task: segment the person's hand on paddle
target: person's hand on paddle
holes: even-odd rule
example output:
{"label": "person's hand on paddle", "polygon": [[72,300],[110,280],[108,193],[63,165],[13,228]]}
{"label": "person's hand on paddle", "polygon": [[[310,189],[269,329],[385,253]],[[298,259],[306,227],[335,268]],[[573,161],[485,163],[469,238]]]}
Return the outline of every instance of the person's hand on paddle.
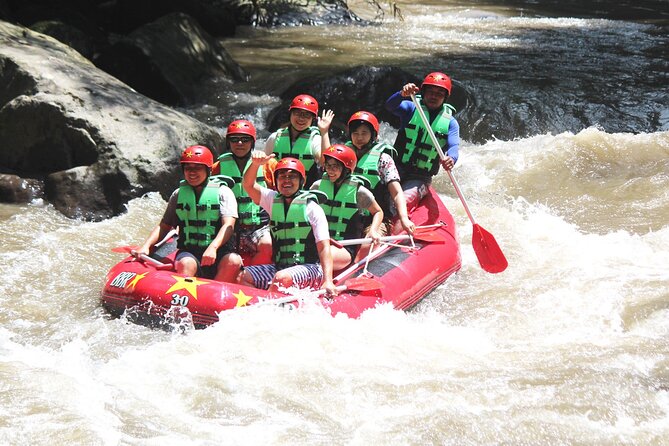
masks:
{"label": "person's hand on paddle", "polygon": [[415,224],[407,217],[403,217],[399,219],[402,226],[402,228],[409,234],[413,234],[415,230]]}
{"label": "person's hand on paddle", "polygon": [[320,288],[325,291],[324,297],[331,298],[338,295],[338,291],[335,285],[332,280],[324,280]]}
{"label": "person's hand on paddle", "polygon": [[381,240],[380,240],[383,235],[377,231],[372,228],[370,228],[367,234],[367,237],[372,239],[373,241],[373,245],[377,245],[379,244]]}
{"label": "person's hand on paddle", "polygon": [[402,87],[401,94],[402,97],[409,97],[416,94],[420,92],[420,88],[413,83],[408,83]]}
{"label": "person's hand on paddle", "polygon": [[445,170],[450,170],[454,167],[455,161],[454,163],[454,159],[447,155],[440,162],[442,166]]}
{"label": "person's hand on paddle", "polygon": [[318,118],[317,124],[321,135],[328,133],[330,127],[333,119],[335,115],[332,110],[324,110],[321,117]]}

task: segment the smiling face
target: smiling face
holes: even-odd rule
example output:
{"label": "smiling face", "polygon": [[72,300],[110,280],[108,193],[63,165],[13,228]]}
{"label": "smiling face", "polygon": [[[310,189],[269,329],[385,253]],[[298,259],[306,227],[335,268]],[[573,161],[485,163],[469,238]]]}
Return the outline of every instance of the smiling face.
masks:
{"label": "smiling face", "polygon": [[294,170],[290,169],[283,169],[275,172],[276,184],[277,191],[282,195],[286,197],[289,197],[293,195],[299,190],[301,177],[300,173]]}
{"label": "smiling face", "polygon": [[242,134],[233,134],[226,137],[229,147],[232,152],[236,157],[241,158],[245,157],[249,153],[253,146],[253,139],[251,136]]}
{"label": "smiling face", "polygon": [[446,99],[447,95],[447,91],[443,88],[438,87],[430,85],[428,85],[423,88],[422,95],[422,100],[425,105],[431,110],[435,110],[441,107]]}
{"label": "smiling face", "polygon": [[306,129],[311,126],[314,117],[314,114],[305,110],[299,109],[292,109],[290,113],[290,123],[294,129],[300,132]]}
{"label": "smiling face", "polygon": [[183,169],[184,177],[190,186],[195,187],[200,186],[207,179],[209,175],[209,171],[208,167],[202,164],[192,163],[182,163]]}
{"label": "smiling face", "polygon": [[325,157],[324,167],[329,180],[334,183],[342,176],[344,165],[343,163],[336,159],[328,156]]}

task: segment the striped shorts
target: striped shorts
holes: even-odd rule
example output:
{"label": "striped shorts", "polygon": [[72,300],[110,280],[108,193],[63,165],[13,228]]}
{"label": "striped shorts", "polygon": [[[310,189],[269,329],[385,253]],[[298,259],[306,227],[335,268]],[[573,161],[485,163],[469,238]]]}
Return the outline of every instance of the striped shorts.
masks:
{"label": "striped shorts", "polygon": [[[320,264],[303,264],[281,269],[292,276],[294,285],[299,288],[309,288],[316,289],[320,287],[323,279],[323,272]],[[268,289],[277,270],[275,264],[267,264],[263,265],[256,265],[245,267],[244,270],[248,272],[253,279],[253,283],[256,288],[263,289]]]}

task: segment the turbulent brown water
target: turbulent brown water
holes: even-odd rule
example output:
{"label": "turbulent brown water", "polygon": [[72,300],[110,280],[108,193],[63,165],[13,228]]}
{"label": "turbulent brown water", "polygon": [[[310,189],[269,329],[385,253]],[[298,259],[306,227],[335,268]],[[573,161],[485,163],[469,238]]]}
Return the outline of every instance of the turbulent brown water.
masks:
{"label": "turbulent brown water", "polygon": [[[449,73],[480,103],[510,104],[506,111],[527,107],[528,122],[510,122],[488,105],[485,114],[459,116],[462,128],[469,128],[455,173],[477,221],[495,236],[509,260],[509,270],[494,276],[481,271],[471,247],[471,225],[445,175],[434,182],[458,223],[464,268],[407,314],[382,306],[359,319],[333,318],[316,307],[292,312],[271,307],[222,315],[222,321],[206,330],[166,333],[107,318],[99,305],[99,291],[107,270],[119,259],[109,248],[141,242],[159,218],[165,203],[157,194],[130,202],[127,214],[99,223],[72,222],[40,202],[25,206],[0,205],[0,444],[293,444],[398,445],[528,444],[669,445],[669,101],[667,94],[666,28],[657,25],[586,18],[541,18],[509,8],[472,7],[459,2],[398,2],[405,20],[369,27],[329,27],[242,31],[225,45],[253,76],[247,85],[221,85],[219,97],[189,112],[222,127],[238,114],[250,117],[261,126],[285,86],[304,76],[361,64],[400,66],[418,75],[437,67]],[[550,127],[530,118],[538,113],[553,113]],[[396,130],[382,122],[381,137],[392,142]],[[511,132],[511,138],[496,135],[495,126]],[[531,82],[533,78],[558,80],[552,83]]]}

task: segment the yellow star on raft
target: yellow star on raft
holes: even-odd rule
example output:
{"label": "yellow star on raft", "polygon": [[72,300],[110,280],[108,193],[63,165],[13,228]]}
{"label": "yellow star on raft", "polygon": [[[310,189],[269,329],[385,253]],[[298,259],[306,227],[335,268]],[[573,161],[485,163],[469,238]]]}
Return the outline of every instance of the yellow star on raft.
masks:
{"label": "yellow star on raft", "polygon": [[245,294],[243,290],[240,289],[238,293],[233,293],[233,297],[234,295],[237,299],[237,302],[236,307],[238,307],[245,306],[248,302],[250,300],[254,297],[253,296],[249,296]]}
{"label": "yellow star on raft", "polygon": [[127,284],[126,288],[131,288],[134,290],[138,282],[146,276],[147,272],[140,274],[138,274],[134,277],[132,281],[131,281]]}
{"label": "yellow star on raft", "polygon": [[166,292],[165,294],[168,294],[174,291],[184,289],[190,293],[197,300],[197,286],[208,283],[210,282],[206,281],[199,280],[194,277],[184,277],[172,275],[172,276],[176,281]]}

